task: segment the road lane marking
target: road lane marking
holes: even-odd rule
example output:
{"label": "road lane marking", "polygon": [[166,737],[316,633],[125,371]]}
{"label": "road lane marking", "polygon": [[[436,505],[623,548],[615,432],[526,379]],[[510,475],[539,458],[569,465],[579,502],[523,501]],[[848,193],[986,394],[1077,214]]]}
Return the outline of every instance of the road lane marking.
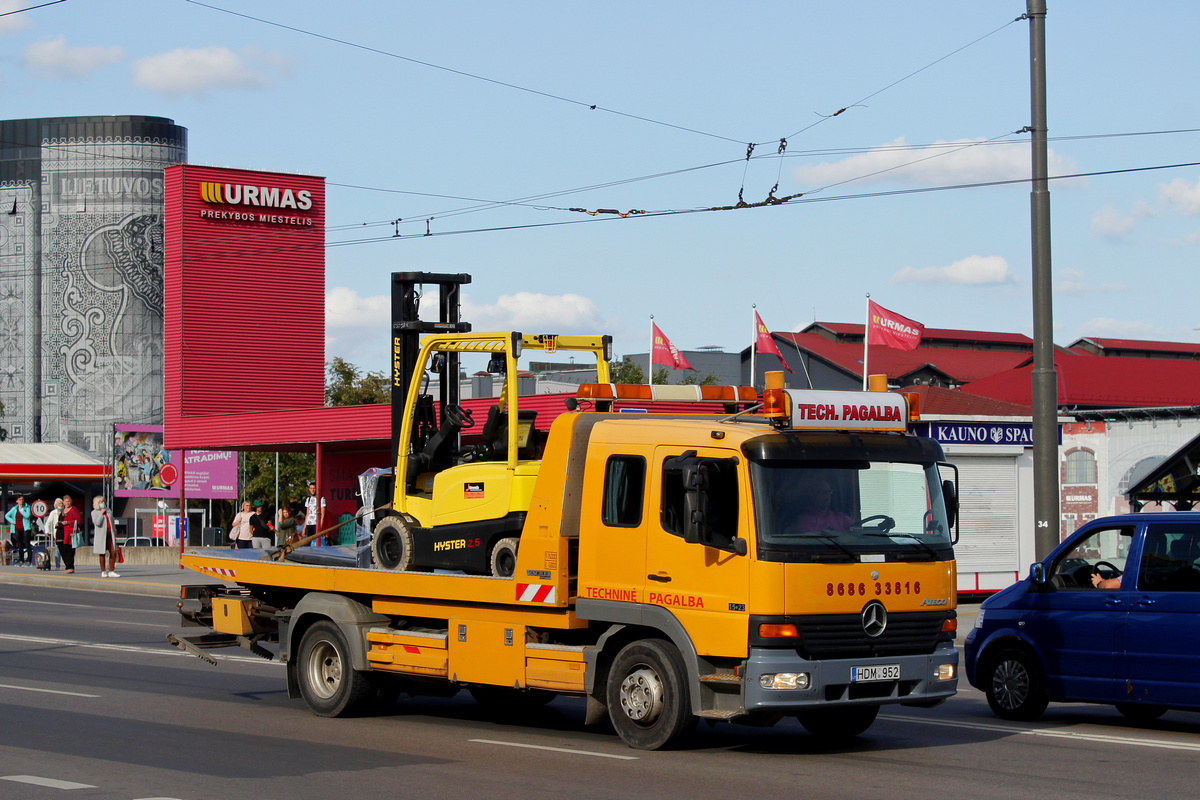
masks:
{"label": "road lane marking", "polygon": [[42,777],[38,776],[22,775],[13,775],[11,776],[0,776],[0,780],[4,780],[40,786],[67,790],[91,788],[97,788],[96,786],[85,784]]}
{"label": "road lane marking", "polygon": [[73,608],[82,608],[91,610],[126,611],[135,613],[179,615],[179,611],[166,611],[159,609],[136,609],[107,607],[99,608],[94,604],[82,604],[34,600],[22,598],[16,598],[0,597],[0,601],[7,603],[23,603]]}
{"label": "road lane marking", "polygon": [[471,739],[469,742],[538,750],[605,758],[621,760],[639,760],[639,757],[611,754],[598,752],[577,750],[572,749],[493,740],[481,739]]}
{"label": "road lane marking", "polygon": [[[173,657],[194,656],[174,648],[166,649],[86,642],[72,640],[56,639],[6,634],[0,634],[0,639],[32,644],[44,644],[95,649]],[[246,663],[271,664],[282,666],[281,662],[250,656],[240,656],[213,654],[218,660]]]}
{"label": "road lane marking", "polygon": [[898,722],[909,722],[928,725],[968,729],[987,732],[1025,735],[1085,741],[1108,744],[1117,744],[1166,749],[1200,752],[1200,743],[1193,743],[1110,735],[1046,729],[1028,729],[998,724],[957,722],[958,721],[924,719],[897,715],[880,715],[879,719]]}
{"label": "road lane marking", "polygon": [[54,690],[5,684],[0,684],[0,689],[7,689],[63,695],[86,698],[100,698],[102,695],[89,694],[58,690]]}

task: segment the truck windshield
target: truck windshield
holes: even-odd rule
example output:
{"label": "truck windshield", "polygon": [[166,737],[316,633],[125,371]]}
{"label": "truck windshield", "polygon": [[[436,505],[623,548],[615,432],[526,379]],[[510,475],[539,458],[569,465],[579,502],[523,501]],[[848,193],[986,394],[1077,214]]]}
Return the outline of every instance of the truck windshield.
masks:
{"label": "truck windshield", "polygon": [[769,561],[858,561],[865,555],[882,555],[887,560],[942,560],[951,558],[951,541],[941,489],[941,478],[936,464],[877,461],[813,461],[771,460],[751,463],[751,479],[755,501],[759,559]]}

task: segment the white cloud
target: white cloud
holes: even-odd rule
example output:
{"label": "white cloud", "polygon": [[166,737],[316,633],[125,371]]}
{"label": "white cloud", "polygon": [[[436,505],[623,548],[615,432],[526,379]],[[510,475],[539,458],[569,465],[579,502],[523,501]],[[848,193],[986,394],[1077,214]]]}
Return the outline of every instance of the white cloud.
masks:
{"label": "white cloud", "polygon": [[1130,286],[1123,284],[1102,284],[1094,286],[1088,283],[1085,272],[1077,269],[1065,268],[1057,271],[1057,278],[1054,283],[1053,292],[1055,296],[1072,296],[1079,297],[1098,292],[1126,292],[1130,290]]}
{"label": "white cloud", "polygon": [[[521,292],[499,297],[494,304],[476,304],[464,297],[461,306],[462,318],[471,322],[474,331],[500,331],[515,330],[530,333],[591,334],[607,329],[593,301],[577,294],[551,295]],[[340,356],[366,370],[387,369],[391,300],[385,295],[363,297],[347,287],[333,287],[327,291],[325,304],[326,358]],[[423,297],[422,307],[437,312],[437,292],[432,290]]]}
{"label": "white cloud", "polygon": [[74,78],[81,77],[102,67],[122,60],[125,56],[124,50],[118,46],[92,46],[72,47],[67,45],[63,36],[56,39],[33,43],[26,48],[24,58],[25,64],[44,77],[52,79]]}
{"label": "white cloud", "polygon": [[[902,137],[886,145],[837,161],[797,167],[792,173],[803,185],[828,186],[852,181],[859,185],[867,183],[891,183],[912,186],[949,185],[964,183],[1029,178],[1031,170],[1028,144],[983,144],[983,140],[958,140],[951,142],[940,142],[924,147],[910,147]],[[1049,151],[1049,171],[1052,176],[1072,173],[1078,171],[1074,159]]]}
{"label": "white cloud", "polygon": [[917,268],[909,266],[903,268],[892,276],[890,283],[916,282],[967,285],[995,285],[1015,282],[1014,276],[1005,259],[997,256],[988,257],[973,255],[954,262],[948,266]]}
{"label": "white cloud", "polygon": [[1122,216],[1113,206],[1105,206],[1093,216],[1091,224],[1091,235],[1111,241],[1116,241],[1127,235],[1134,228],[1135,220],[1132,216]]}
{"label": "white cloud", "polygon": [[1160,199],[1168,205],[1174,206],[1182,213],[1189,215],[1200,215],[1200,181],[1190,183],[1184,179],[1178,178],[1168,184],[1163,184],[1159,186]]}
{"label": "white cloud", "polygon": [[[27,14],[11,14],[7,16],[0,17],[0,34],[11,33],[23,30],[28,27],[29,19]],[[0,0],[0,13],[7,13],[16,11],[27,6],[22,0]]]}
{"label": "white cloud", "polygon": [[286,57],[249,48],[244,49],[240,55],[224,47],[211,46],[192,50],[179,49],[140,59],[132,67],[135,85],[167,96],[202,95],[212,90],[235,89],[261,89],[273,87],[276,73],[290,73],[290,64]]}

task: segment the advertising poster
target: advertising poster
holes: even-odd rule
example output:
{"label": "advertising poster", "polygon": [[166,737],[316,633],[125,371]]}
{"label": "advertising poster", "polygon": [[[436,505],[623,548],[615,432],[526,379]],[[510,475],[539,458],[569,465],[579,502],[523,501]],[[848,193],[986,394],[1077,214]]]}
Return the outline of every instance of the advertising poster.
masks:
{"label": "advertising poster", "polygon": [[115,425],[114,429],[113,468],[115,497],[181,497],[181,490],[187,497],[202,499],[237,499],[237,453],[233,451],[174,451],[163,449],[163,426]]}

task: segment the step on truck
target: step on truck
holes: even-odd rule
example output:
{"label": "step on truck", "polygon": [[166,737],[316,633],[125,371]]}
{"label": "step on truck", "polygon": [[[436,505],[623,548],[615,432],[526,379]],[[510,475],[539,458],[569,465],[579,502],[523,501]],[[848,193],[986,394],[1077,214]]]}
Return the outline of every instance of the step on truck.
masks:
{"label": "step on truck", "polygon": [[[608,382],[609,339],[458,330],[427,335],[414,354],[397,443],[390,505],[373,510],[370,555],[337,564],[295,560],[306,549],[187,551],[183,565],[237,586],[184,586],[180,608],[185,623],[209,629],[202,635],[172,638],[174,644],[206,658],[209,648],[239,646],[286,663],[288,692],[321,716],[345,716],[393,706],[400,694],[449,696],[465,688],[481,702],[513,715],[561,695],[586,699],[586,724],[609,720],[621,739],[633,748],[656,749],[676,743],[699,719],[766,726],[791,716],[820,737],[850,737],[866,731],[884,704],[932,707],[954,694],[957,684],[955,568],[956,492],[938,443],[908,434],[916,398],[888,392],[832,392],[785,389],[777,372],[760,398],[751,387],[613,385]],[[599,382],[583,386],[544,430],[522,413],[514,379],[520,354],[562,350],[595,356]],[[475,434],[452,393],[429,409],[430,375],[458,375],[456,355],[485,352],[505,384],[488,428]]]}

